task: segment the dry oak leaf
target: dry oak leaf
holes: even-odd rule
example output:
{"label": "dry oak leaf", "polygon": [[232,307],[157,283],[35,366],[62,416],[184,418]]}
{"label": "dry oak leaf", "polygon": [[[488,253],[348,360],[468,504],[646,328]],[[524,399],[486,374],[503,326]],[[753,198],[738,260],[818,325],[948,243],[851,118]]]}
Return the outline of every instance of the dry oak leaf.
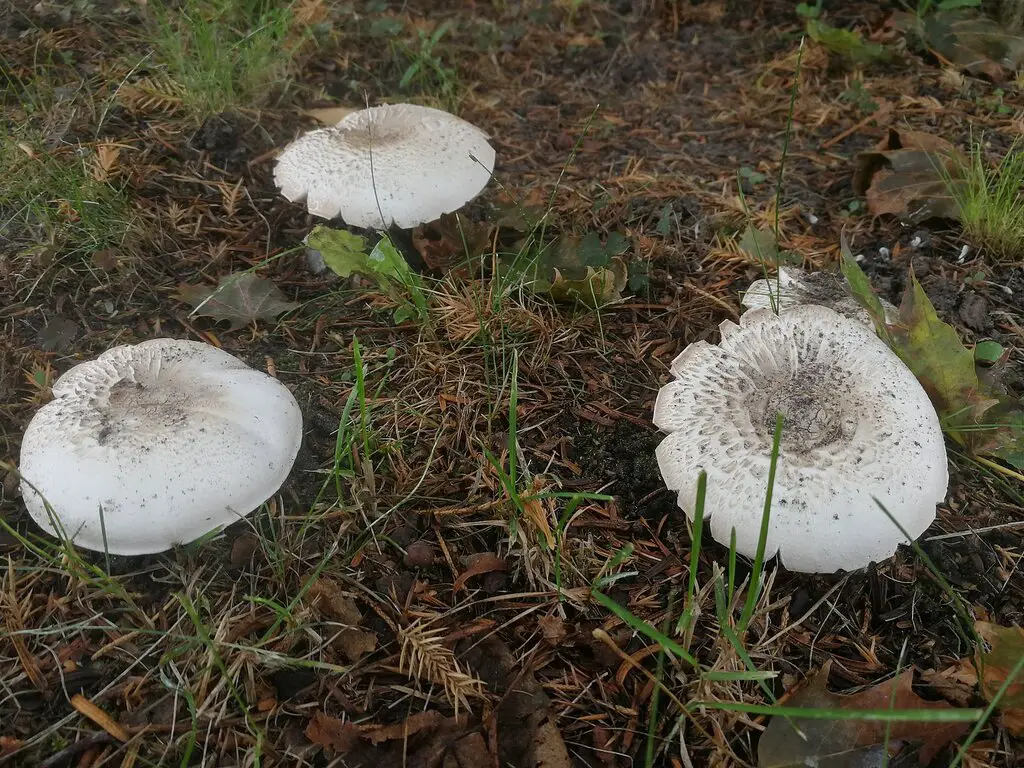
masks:
{"label": "dry oak leaf", "polygon": [[491,553],[482,553],[471,556],[467,569],[453,583],[453,592],[457,592],[465,587],[466,582],[472,577],[492,572],[508,570],[509,566],[506,560]]}
{"label": "dry oak leaf", "polygon": [[[865,768],[882,764],[886,739],[886,722],[869,720],[815,719],[774,716],[761,736],[758,746],[758,768],[793,768],[814,764],[820,768]],[[843,710],[948,710],[953,708],[945,701],[932,702],[922,699],[912,690],[913,670],[909,669],[897,677],[851,695],[841,695],[830,692],[826,686],[832,662],[826,662],[822,669],[784,703],[787,708]],[[928,765],[945,746],[967,731],[969,722],[891,721],[888,740],[889,758],[893,757],[909,742],[921,743],[918,759],[920,765]]]}
{"label": "dry oak leaf", "polygon": [[350,722],[345,722],[317,710],[310,720],[305,731],[306,737],[312,742],[322,747],[330,749],[338,753],[344,753],[350,751],[358,745],[360,734],[359,728]]}
{"label": "dry oak leaf", "polygon": [[288,300],[276,285],[271,281],[257,276],[250,271],[223,276],[216,287],[179,285],[178,298],[194,307],[193,314],[208,317],[217,322],[228,321],[233,331],[258,320],[273,321],[282,313],[296,309],[299,305]]}

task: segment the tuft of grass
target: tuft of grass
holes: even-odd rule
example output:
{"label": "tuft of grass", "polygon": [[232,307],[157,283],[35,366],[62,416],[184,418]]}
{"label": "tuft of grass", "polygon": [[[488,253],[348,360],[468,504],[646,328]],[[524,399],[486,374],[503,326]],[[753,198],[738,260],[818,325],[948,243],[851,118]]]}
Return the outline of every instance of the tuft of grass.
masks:
{"label": "tuft of grass", "polygon": [[438,51],[444,47],[440,44],[452,27],[451,22],[445,22],[429,33],[420,28],[417,40],[411,44],[398,41],[392,42],[392,50],[395,59],[405,65],[398,87],[404,92],[416,92],[435,97],[441,107],[455,112],[461,99],[458,74],[455,68],[447,64]]}
{"label": "tuft of grass", "polygon": [[986,158],[980,141],[972,143],[970,153],[958,162],[954,168],[944,174],[947,186],[959,209],[963,230],[968,239],[1000,258],[1018,261],[1024,258],[1024,147],[1018,139],[998,164],[993,167]]}
{"label": "tuft of grass", "polygon": [[241,106],[253,107],[265,102],[269,93],[286,82],[290,65],[305,38],[292,36],[295,20],[291,5],[264,0],[185,0],[177,7],[167,0],[150,3],[152,14],[149,30],[157,61],[165,67],[170,78],[181,86],[180,97],[186,110],[200,118]]}
{"label": "tuft of grass", "polygon": [[25,253],[49,263],[59,251],[64,256],[88,256],[103,249],[123,247],[133,231],[135,218],[131,204],[122,187],[96,177],[97,147],[69,146],[46,149],[43,142],[25,127],[16,127],[12,133],[0,137],[0,234],[14,239],[20,234],[29,236],[36,244]]}

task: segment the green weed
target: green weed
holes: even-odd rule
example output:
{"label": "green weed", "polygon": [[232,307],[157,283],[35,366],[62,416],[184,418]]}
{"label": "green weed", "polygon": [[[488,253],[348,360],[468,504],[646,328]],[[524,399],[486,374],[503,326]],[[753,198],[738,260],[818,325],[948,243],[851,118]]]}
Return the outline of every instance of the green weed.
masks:
{"label": "green weed", "polygon": [[423,30],[418,30],[418,37],[416,43],[392,42],[395,58],[406,63],[398,87],[405,92],[413,91],[435,96],[445,108],[454,110],[458,102],[458,78],[457,71],[445,62],[438,50],[443,39],[450,31],[452,26],[450,22],[444,22],[429,34]]}
{"label": "green weed", "polygon": [[5,136],[0,136],[0,234],[15,239],[18,234],[28,234],[35,244],[23,255],[36,258],[40,264],[52,264],[59,254],[61,258],[84,256],[106,249],[123,247],[133,232],[135,217],[131,204],[122,187],[96,178],[97,148],[67,145],[50,150],[25,126]]}
{"label": "green weed", "polygon": [[149,30],[157,61],[163,65],[172,79],[183,87],[180,93],[184,106],[199,119],[240,106],[253,107],[265,102],[268,94],[286,82],[289,68],[305,37],[293,35],[293,16],[291,5],[264,0],[185,0],[177,9],[167,0],[150,3],[152,15]]}
{"label": "green weed", "polygon": [[986,158],[980,141],[972,143],[970,153],[948,171],[940,167],[950,192],[959,208],[961,222],[966,237],[975,244],[985,248],[997,257],[1018,261],[1024,258],[1024,191],[1021,184],[1024,179],[1024,147],[1018,139],[1012,146],[1000,162],[993,167]]}

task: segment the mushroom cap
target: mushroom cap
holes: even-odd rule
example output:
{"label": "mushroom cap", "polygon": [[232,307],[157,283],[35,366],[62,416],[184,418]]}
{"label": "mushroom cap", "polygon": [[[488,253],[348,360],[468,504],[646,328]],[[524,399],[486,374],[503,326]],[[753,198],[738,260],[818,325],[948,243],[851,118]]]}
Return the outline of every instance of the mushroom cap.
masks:
{"label": "mushroom cap", "polygon": [[187,340],[157,339],[133,345],[118,346],[65,372],[53,385],[54,399],[35,414],[24,435],[20,461],[23,497],[30,515],[44,530],[58,534],[45,506],[48,502],[65,535],[81,547],[121,555],[156,553],[195,539],[252,512],[275,493],[287,477],[299,449],[302,435],[302,416],[295,399],[283,384],[212,345]]}
{"label": "mushroom cap", "polygon": [[765,556],[777,554],[790,571],[825,572],[856,569],[892,556],[904,537],[873,499],[879,500],[914,539],[934,520],[936,505],[944,499],[948,483],[945,445],[937,414],[923,389],[907,366],[868,328],[823,306],[801,305],[777,315],[769,309],[753,309],[742,316],[739,324],[724,322],[718,346],[702,341],[689,345],[672,363],[673,379],[658,392],[653,422],[668,434],[655,451],[666,487],[678,492],[678,504],[693,520],[699,471],[708,472],[704,514],[709,518],[712,537],[726,545],[735,527],[737,551],[752,558],[757,550],[777,412],[785,415],[774,488]]}
{"label": "mushroom cap", "polygon": [[[777,278],[758,279],[752,283],[743,295],[742,306],[749,308],[772,308],[772,297],[776,298],[775,305],[781,313],[796,306],[814,304],[825,306],[845,316],[873,328],[871,316],[851,294],[841,273],[834,271],[806,272],[797,268],[779,267]],[[894,323],[899,310],[887,300],[880,299],[888,323]]]}
{"label": "mushroom cap", "polygon": [[311,131],[287,146],[278,158],[274,172],[275,181],[283,196],[293,202],[305,201],[310,214],[329,219],[340,216],[348,225],[368,228],[413,227],[457,210],[475,197],[489,183],[496,156],[484,133],[468,122],[441,110],[410,104],[376,106],[351,113],[334,126]]}

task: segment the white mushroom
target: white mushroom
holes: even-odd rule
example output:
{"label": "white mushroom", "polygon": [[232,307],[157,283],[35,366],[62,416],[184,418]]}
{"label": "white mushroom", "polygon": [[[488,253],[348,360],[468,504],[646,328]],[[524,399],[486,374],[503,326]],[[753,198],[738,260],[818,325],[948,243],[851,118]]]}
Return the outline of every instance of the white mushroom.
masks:
{"label": "white mushroom", "polygon": [[[749,308],[767,308],[783,312],[797,306],[812,304],[825,306],[845,316],[873,328],[870,315],[857,301],[849,291],[846,282],[841,273],[832,271],[806,272],[797,268],[779,267],[777,277],[755,280],[743,295],[742,306]],[[888,323],[894,324],[899,310],[888,301],[880,299]]]}
{"label": "white mushroom", "polygon": [[275,181],[285,198],[293,202],[305,201],[310,214],[329,219],[340,216],[349,226],[386,228],[393,223],[400,228],[411,228],[461,208],[487,185],[494,167],[495,153],[483,132],[468,122],[441,110],[410,104],[396,104],[370,108],[351,113],[334,126],[309,132],[285,148],[278,158],[274,173]]}
{"label": "white mushroom", "polygon": [[725,321],[718,346],[702,341],[689,345],[672,363],[673,379],[658,392],[653,422],[669,434],[657,448],[658,464],[667,487],[678,492],[678,505],[693,519],[699,472],[708,472],[705,510],[714,539],[727,544],[735,527],[738,553],[751,557],[756,554],[777,412],[785,418],[776,475],[766,550],[768,558],[777,553],[790,571],[818,572],[856,569],[891,556],[905,537],[872,498],[877,498],[914,539],[921,534],[935,518],[936,504],[944,499],[948,481],[945,446],[937,414],[922,387],[904,363],[867,327],[824,307],[804,304],[779,314],[759,308],[743,314],[739,325]]}
{"label": "white mushroom", "polygon": [[211,345],[190,341],[158,339],[112,348],[93,360],[74,366],[53,384],[54,399],[35,414],[23,438],[20,463],[24,501],[33,519],[51,534],[60,530],[78,546],[123,555],[155,553],[186,543],[249,514],[275,493],[287,477],[299,449],[302,433],[301,411],[285,385]]}

